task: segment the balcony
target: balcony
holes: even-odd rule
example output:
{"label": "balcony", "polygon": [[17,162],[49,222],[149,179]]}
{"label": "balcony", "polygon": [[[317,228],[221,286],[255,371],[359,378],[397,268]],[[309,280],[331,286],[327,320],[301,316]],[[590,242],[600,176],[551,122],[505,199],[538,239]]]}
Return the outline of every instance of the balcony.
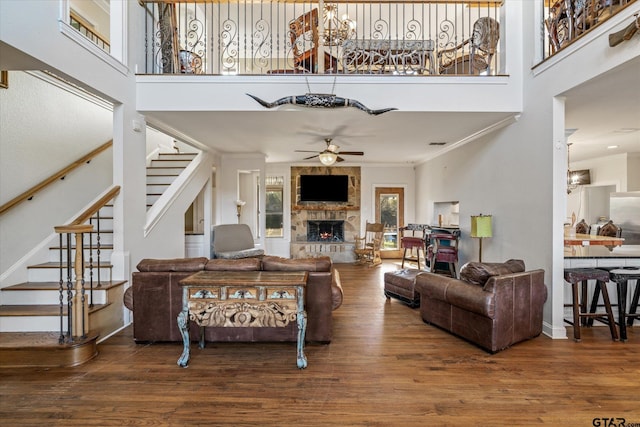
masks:
{"label": "balcony", "polygon": [[544,14],[545,44],[544,58],[550,57],[591,31],[611,17],[629,5],[636,2],[636,0],[544,0]]}
{"label": "balcony", "polygon": [[172,2],[142,1],[146,11],[146,52],[145,73],[153,74],[259,75],[274,74],[394,75],[425,76],[442,74],[465,75],[495,75],[501,72],[502,55],[499,19],[503,0],[473,2],[441,1],[374,1],[369,3],[349,2],[304,2],[285,0],[256,2],[251,0],[194,0]]}

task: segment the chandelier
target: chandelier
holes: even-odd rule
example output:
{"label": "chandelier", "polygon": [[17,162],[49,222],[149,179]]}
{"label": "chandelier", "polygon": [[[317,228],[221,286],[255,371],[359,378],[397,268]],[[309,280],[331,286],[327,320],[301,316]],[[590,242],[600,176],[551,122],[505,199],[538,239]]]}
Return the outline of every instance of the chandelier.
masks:
{"label": "chandelier", "polygon": [[355,37],[355,31],[356,25],[353,20],[349,19],[348,15],[344,14],[341,18],[338,15],[338,5],[335,3],[330,3],[328,4],[324,4],[323,13],[323,24],[324,32],[322,36],[325,45],[341,46],[345,40]]}

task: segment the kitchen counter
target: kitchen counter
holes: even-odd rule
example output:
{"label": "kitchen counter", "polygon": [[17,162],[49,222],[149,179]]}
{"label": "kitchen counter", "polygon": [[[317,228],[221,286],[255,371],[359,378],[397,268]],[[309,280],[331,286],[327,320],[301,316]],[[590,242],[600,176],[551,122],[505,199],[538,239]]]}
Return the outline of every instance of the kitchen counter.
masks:
{"label": "kitchen counter", "polygon": [[620,259],[635,258],[640,259],[640,245],[623,245],[611,248],[606,246],[568,246],[564,248],[564,257],[567,258],[616,258]]}

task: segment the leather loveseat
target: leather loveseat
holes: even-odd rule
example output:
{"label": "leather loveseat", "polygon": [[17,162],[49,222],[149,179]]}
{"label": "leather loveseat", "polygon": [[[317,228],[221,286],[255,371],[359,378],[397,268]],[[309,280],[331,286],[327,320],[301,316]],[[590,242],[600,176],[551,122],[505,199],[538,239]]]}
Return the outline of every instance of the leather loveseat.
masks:
{"label": "leather loveseat", "polygon": [[525,272],[524,262],[520,260],[510,260],[504,263],[469,263],[461,268],[460,279],[453,278],[431,273],[422,273],[417,276],[415,287],[420,296],[420,311],[424,322],[437,326],[469,341],[492,353],[502,350],[516,343],[536,337],[542,332],[543,306],[547,296],[547,289],[544,283],[544,270],[534,270]]}
{"label": "leather loveseat", "polygon": [[[343,294],[338,271],[332,267],[331,257],[323,257],[304,259],[289,259],[266,255],[262,258],[228,259],[189,258],[179,259],[143,259],[137,266],[138,271],[132,274],[132,285],[125,295],[125,303],[133,312],[133,333],[135,342],[181,342],[182,338],[177,325],[177,317],[182,308],[182,288],[178,282],[200,270],[221,271],[263,270],[268,271],[309,271],[305,297],[305,307],[307,314],[306,341],[312,342],[329,343],[332,339],[332,312],[342,304]],[[212,342],[297,341],[297,325],[293,321],[286,328],[218,327],[205,327],[205,339]],[[199,340],[200,328],[191,322],[190,333],[192,340]]]}

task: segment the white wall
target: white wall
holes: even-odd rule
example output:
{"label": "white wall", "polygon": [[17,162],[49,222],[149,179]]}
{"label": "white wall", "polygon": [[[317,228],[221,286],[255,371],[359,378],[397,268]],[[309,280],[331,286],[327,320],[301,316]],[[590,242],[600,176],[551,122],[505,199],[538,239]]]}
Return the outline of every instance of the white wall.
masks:
{"label": "white wall", "polygon": [[[0,205],[5,203],[69,165],[112,138],[112,113],[106,104],[78,96],[76,91],[61,82],[56,82],[57,86],[49,83],[50,78],[43,79],[34,74],[12,70],[9,79],[9,88],[0,91]],[[0,232],[2,243],[0,250],[0,272],[5,273],[32,249],[54,235],[53,226],[65,224],[112,184],[112,149],[108,149],[88,164],[83,164],[65,177],[35,195],[32,200],[23,202],[0,216]]]}
{"label": "white wall", "polygon": [[[238,223],[237,213],[235,201],[242,196],[247,203],[243,209],[242,223],[248,223],[245,219],[251,222],[255,219],[251,213],[257,210],[264,213],[265,185],[265,155],[250,154],[244,155],[222,155],[216,169],[216,206],[218,207],[214,224],[233,224]],[[259,198],[260,206],[256,207],[254,201],[249,199],[246,194],[252,190],[247,187],[242,188],[245,194],[241,194],[239,173],[251,171],[250,176],[260,176],[261,181]],[[265,224],[264,215],[261,215],[259,226],[259,233],[254,233],[257,246],[264,247]]]}
{"label": "white wall", "polygon": [[[545,308],[545,333],[556,338],[566,337],[563,321],[563,224],[566,218],[566,149],[563,100],[559,96],[565,91],[639,55],[638,49],[629,44],[613,51],[608,45],[607,34],[630,16],[616,16],[599,28],[594,37],[580,40],[560,54],[527,72],[540,60],[536,50],[537,41],[533,38],[523,40],[522,74],[524,78],[524,98],[523,113],[517,122],[419,167],[416,176],[418,200],[417,221],[429,220],[428,203],[433,200],[459,200],[462,237],[460,260],[461,264],[476,258],[478,243],[469,238],[470,216],[477,213],[492,214],[494,236],[483,243],[483,260],[503,261],[509,258],[522,258],[528,269],[543,268],[546,272],[545,279],[550,293]],[[509,27],[525,34],[535,34],[539,27],[536,17],[536,2],[508,2],[510,6],[507,10]]]}
{"label": "white wall", "polygon": [[403,187],[405,192],[404,220],[405,224],[417,222],[415,216],[415,210],[416,194],[415,185],[416,177],[413,165],[398,167],[375,166],[361,165],[361,230],[363,230],[367,221],[371,222],[375,222],[375,187]]}

